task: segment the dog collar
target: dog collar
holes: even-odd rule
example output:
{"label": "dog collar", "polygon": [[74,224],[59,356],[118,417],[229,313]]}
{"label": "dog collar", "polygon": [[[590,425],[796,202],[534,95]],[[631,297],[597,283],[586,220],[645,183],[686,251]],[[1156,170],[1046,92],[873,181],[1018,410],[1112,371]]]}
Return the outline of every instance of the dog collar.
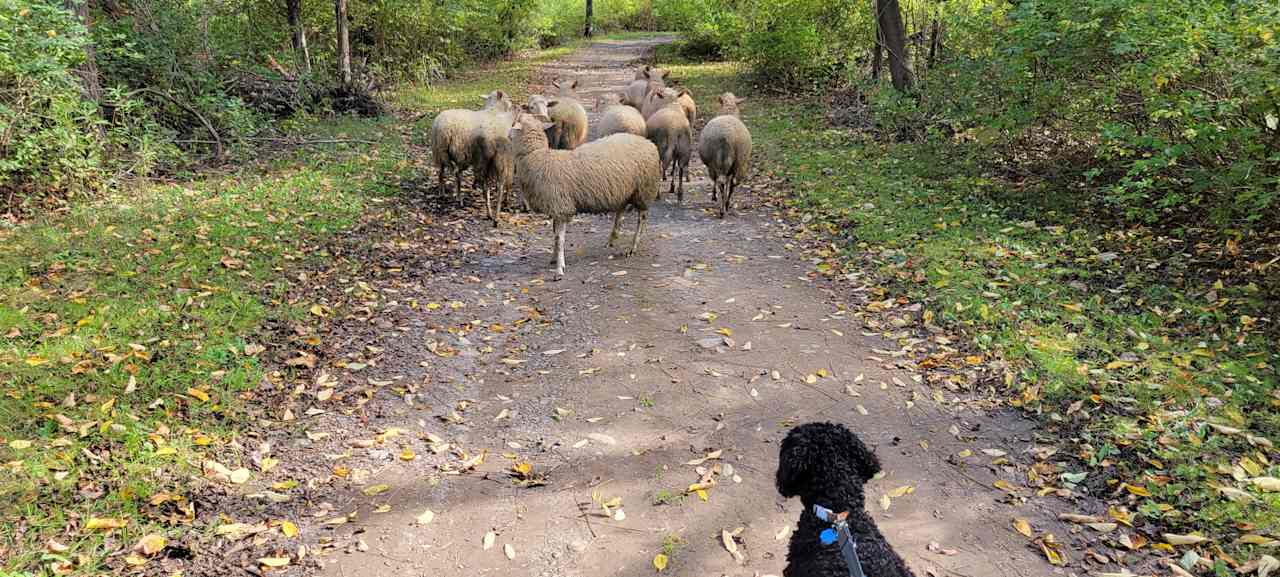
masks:
{"label": "dog collar", "polygon": [[815,503],[814,512],[819,519],[832,525],[820,533],[819,540],[825,547],[837,543],[847,566],[849,577],[865,577],[857,552],[857,544],[850,531],[847,520],[848,512],[835,513]]}

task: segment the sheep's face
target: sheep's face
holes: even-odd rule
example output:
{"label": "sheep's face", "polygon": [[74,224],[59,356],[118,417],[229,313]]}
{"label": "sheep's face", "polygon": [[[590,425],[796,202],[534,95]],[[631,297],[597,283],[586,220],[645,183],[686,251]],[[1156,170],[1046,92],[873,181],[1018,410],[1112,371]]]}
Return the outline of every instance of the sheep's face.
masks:
{"label": "sheep's face", "polygon": [[514,109],[514,105],[511,100],[508,94],[501,90],[496,90],[483,96],[485,110],[496,110],[499,112],[508,112]]}
{"label": "sheep's face", "polygon": [[525,110],[530,113],[535,115],[548,116],[548,100],[543,96],[539,95],[535,95],[530,97],[525,107]]}
{"label": "sheep's face", "polygon": [[578,79],[570,81],[564,81],[558,80],[552,83],[557,89],[559,96],[572,97],[576,95],[576,91],[579,85]]}
{"label": "sheep's face", "polygon": [[513,123],[510,128],[508,136],[511,141],[517,144],[517,155],[523,155],[536,150],[549,149],[549,143],[544,131],[551,126],[550,119],[545,114],[521,112],[514,115]]}
{"label": "sheep's face", "polygon": [[637,80],[642,78],[661,82],[666,81],[670,74],[670,71],[665,69],[653,68],[647,65],[642,71],[642,75],[638,73]]}
{"label": "sheep's face", "polygon": [[727,114],[738,114],[739,110],[739,105],[748,99],[744,98],[739,98],[730,92],[726,92],[719,97],[719,101],[722,113]]}

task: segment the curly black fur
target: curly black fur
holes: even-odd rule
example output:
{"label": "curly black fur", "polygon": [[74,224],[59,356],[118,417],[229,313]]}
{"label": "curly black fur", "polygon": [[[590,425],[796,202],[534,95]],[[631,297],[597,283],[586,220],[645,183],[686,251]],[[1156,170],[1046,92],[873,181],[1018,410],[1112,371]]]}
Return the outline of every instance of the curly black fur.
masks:
{"label": "curly black fur", "polygon": [[847,511],[850,530],[858,546],[858,555],[867,577],[914,577],[900,556],[894,552],[864,508],[863,485],[880,471],[880,464],[874,452],[843,425],[830,423],[808,423],[793,428],[782,443],[776,481],[778,491],[785,497],[799,496],[804,506],[798,528],[791,538],[784,577],[848,577],[848,569],[836,545],[826,546],[820,542],[819,534],[830,525],[814,516],[813,505],[817,504],[836,512]]}

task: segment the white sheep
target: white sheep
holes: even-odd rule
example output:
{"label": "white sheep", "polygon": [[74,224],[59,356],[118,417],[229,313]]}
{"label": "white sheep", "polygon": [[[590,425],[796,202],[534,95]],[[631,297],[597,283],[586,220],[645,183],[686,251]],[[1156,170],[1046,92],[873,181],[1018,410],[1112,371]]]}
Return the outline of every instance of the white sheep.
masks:
{"label": "white sheep", "polygon": [[636,251],[646,222],[649,204],[656,199],[661,179],[657,147],[646,139],[630,134],[617,134],[585,144],[573,150],[551,150],[544,131],[543,120],[529,114],[517,114],[510,137],[515,146],[515,163],[520,186],[531,209],[551,217],[554,234],[554,261],[556,276],[563,276],[565,229],[576,213],[612,213],[614,218],[608,246],[612,246],[617,239],[622,216],[629,206],[640,212],[636,230],[628,256]]}
{"label": "white sheep", "polygon": [[699,155],[704,164],[713,183],[712,198],[716,200],[718,191],[724,188],[718,204],[720,218],[724,218],[731,207],[731,197],[736,185],[747,177],[750,167],[752,143],[750,131],[740,119],[738,105],[746,100],[727,92],[719,97],[720,114],[707,123],[701,131],[698,148]]}
{"label": "white sheep", "polygon": [[441,191],[445,191],[444,182],[447,168],[454,168],[456,197],[461,201],[461,174],[463,170],[473,165],[472,156],[474,149],[472,138],[478,126],[498,114],[511,112],[514,108],[508,95],[499,89],[483,96],[485,104],[482,110],[454,109],[446,110],[437,115],[432,124],[431,137],[433,162],[438,172],[438,186]]}
{"label": "white sheep", "polygon": [[[471,158],[476,184],[484,191],[486,210],[495,227],[498,226],[501,209],[506,193],[511,189],[514,176],[514,151],[509,134],[509,128],[513,120],[514,112],[496,113],[483,121],[473,130]],[[496,196],[491,198],[489,186],[492,183],[496,189]]]}
{"label": "white sheep", "polygon": [[558,89],[558,96],[547,102],[548,115],[553,125],[547,132],[552,148],[571,150],[587,141],[589,125],[586,111],[577,97],[576,90],[579,84],[577,80],[570,81],[557,81],[552,84]]}
{"label": "white sheep", "polygon": [[677,192],[677,202],[683,202],[683,186],[691,153],[692,143],[692,128],[684,111],[677,100],[678,94],[672,89],[662,89],[649,94],[646,109],[652,107],[653,113],[646,119],[646,136],[657,146],[660,156],[662,178],[672,177],[670,192]]}
{"label": "white sheep", "polygon": [[[635,108],[622,104],[623,94],[615,93],[604,97],[607,104],[593,132],[593,139],[597,139],[618,133],[628,133],[643,137],[646,136],[646,125],[644,117]],[[597,110],[601,106],[597,101]]]}
{"label": "white sheep", "polygon": [[670,71],[666,69],[655,68],[650,65],[646,65],[637,69],[634,79],[639,80],[657,79],[664,80],[669,76]]}
{"label": "white sheep", "polygon": [[[677,102],[679,103],[689,122],[690,126],[695,126],[697,113],[696,104],[690,92],[684,88],[660,88],[669,96],[673,93]],[[665,100],[646,98],[642,110],[642,114],[646,119],[663,106],[669,104]],[[651,95],[659,89],[655,89],[649,93]]]}
{"label": "white sheep", "polygon": [[654,91],[665,87],[665,83],[662,77],[631,81],[623,91],[624,96],[623,103],[632,106],[638,110],[642,110],[646,99],[649,94]]}

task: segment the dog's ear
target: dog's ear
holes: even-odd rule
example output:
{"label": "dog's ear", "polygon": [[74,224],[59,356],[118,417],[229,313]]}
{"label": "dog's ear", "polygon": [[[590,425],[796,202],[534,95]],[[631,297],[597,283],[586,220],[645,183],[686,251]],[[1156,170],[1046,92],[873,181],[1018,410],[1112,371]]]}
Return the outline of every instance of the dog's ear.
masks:
{"label": "dog's ear", "polygon": [[854,466],[860,476],[866,481],[870,480],[881,471],[881,465],[876,454],[855,434],[845,428],[844,431],[849,437],[847,444],[849,463]]}
{"label": "dog's ear", "polygon": [[813,445],[807,434],[803,430],[793,429],[782,442],[780,450],[779,463],[776,475],[776,488],[782,496],[788,498],[809,492],[809,485],[817,466],[821,466],[822,460],[819,449]]}

